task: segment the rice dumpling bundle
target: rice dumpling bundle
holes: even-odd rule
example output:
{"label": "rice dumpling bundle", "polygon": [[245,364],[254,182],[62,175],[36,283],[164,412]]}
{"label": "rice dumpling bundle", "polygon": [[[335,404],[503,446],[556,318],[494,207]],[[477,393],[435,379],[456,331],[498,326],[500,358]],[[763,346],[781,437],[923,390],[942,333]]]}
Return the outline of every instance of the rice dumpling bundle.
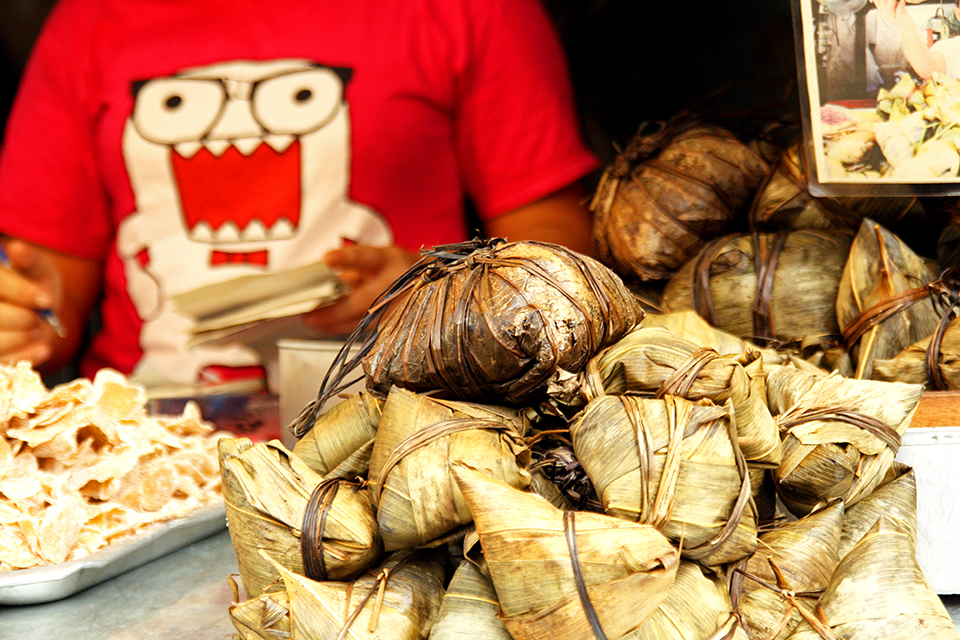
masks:
{"label": "rice dumpling bundle", "polygon": [[266,593],[231,605],[228,610],[231,622],[237,631],[236,640],[275,640],[279,638],[289,638],[291,633],[289,612],[290,608],[289,597],[286,591],[279,591]]}
{"label": "rice dumpling bundle", "polygon": [[905,348],[933,334],[941,320],[927,286],[937,278],[928,262],[914,252],[896,236],[873,221],[865,218],[850,248],[849,257],[843,271],[836,298],[837,319],[847,347],[856,357],[855,378],[871,379],[874,361],[893,358]]}
{"label": "rice dumpling bundle", "polygon": [[[730,399],[736,420],[739,447],[748,462],[775,468],[782,456],[779,431],[767,407],[763,376],[751,376],[739,361],[680,337],[663,328],[640,326],[593,359],[582,374],[584,395],[589,398],[597,395],[631,393],[659,397],[669,394],[695,401],[706,399],[720,406]],[[742,354],[747,361],[759,355]]]}
{"label": "rice dumpling bundle", "polygon": [[223,438],[218,443],[226,516],[243,586],[248,595],[257,596],[268,588],[275,589],[279,575],[272,564],[261,555],[261,549],[292,571],[319,579],[346,579],[361,573],[378,560],[382,552],[380,534],[368,489],[358,486],[352,480],[334,479],[326,481],[283,447],[279,441],[254,444],[248,439]]}
{"label": "rice dumpling bundle", "polygon": [[277,563],[276,568],[281,575],[289,597],[292,638],[317,639],[349,638],[359,640],[425,640],[439,611],[444,591],[445,566],[439,554],[420,551],[409,554],[393,554],[383,564],[352,582],[314,581],[290,571]]}
{"label": "rice dumpling bundle", "polygon": [[429,640],[513,640],[502,621],[497,616],[499,609],[499,602],[492,580],[471,562],[464,560],[458,566],[451,579],[443,598],[436,620],[431,629]]}
{"label": "rice dumpling bundle", "polygon": [[745,575],[739,597],[738,610],[751,639],[782,640],[803,620],[796,607],[805,606],[812,612],[812,601],[808,604],[794,596],[795,592],[817,592],[827,586],[839,561],[838,548],[844,509],[842,502],[836,503],[795,521],[786,522],[771,530],[760,535],[757,552],[741,567]]}
{"label": "rice dumpling bundle", "polygon": [[942,334],[938,332],[909,346],[891,358],[874,360],[871,378],[878,380],[923,384],[933,390],[960,390],[960,320],[954,318],[945,328]]}
{"label": "rice dumpling bundle", "polygon": [[386,551],[422,546],[472,520],[470,512],[451,476],[450,465],[452,461],[463,461],[475,467],[486,470],[514,487],[525,488],[530,485],[529,452],[522,436],[527,424],[521,414],[513,409],[434,399],[395,386],[384,403],[382,418],[371,456],[370,477],[381,533]]}
{"label": "rice dumpling bundle", "polygon": [[787,342],[813,336],[821,338],[838,336],[836,297],[851,241],[849,230],[796,230],[777,233],[733,234],[714,239],[677,271],[664,287],[663,306],[666,311],[695,310],[710,324],[736,336],[762,344],[772,340]]}
{"label": "rice dumpling bundle", "polygon": [[293,453],[319,474],[325,475],[375,437],[381,414],[381,401],[369,393],[356,393],[319,416],[294,446]]}
{"label": "rice dumpling bundle", "polygon": [[[865,536],[840,562],[820,601],[828,629],[843,640],[957,640],[960,635],[939,597],[930,586],[916,562],[914,543],[897,523],[881,517]],[[789,640],[821,640],[822,636],[805,620],[795,630]]]}
{"label": "rice dumpling bundle", "polygon": [[864,218],[873,219],[890,228],[925,222],[927,218],[919,198],[915,196],[897,197],[848,196],[836,197],[818,197],[811,194],[808,188],[809,183],[800,159],[800,143],[794,143],[786,149],[758,191],[749,215],[751,228],[768,232],[786,229],[814,228],[825,229],[840,227],[856,230]]}
{"label": "rice dumpling bundle", "polygon": [[[436,248],[399,280],[381,302],[372,307],[366,322],[386,312],[385,303],[396,302],[384,319],[377,324],[373,344],[366,344],[360,351],[368,388],[386,394],[393,385],[420,392],[439,391],[452,398],[512,405],[534,405],[549,399],[547,392],[584,366],[589,358],[633,328],[643,316],[643,309],[614,272],[595,260],[557,245],[538,242],[504,242],[501,238]],[[337,371],[331,386],[346,373]]]}
{"label": "rice dumpling bundle", "polygon": [[675,580],[662,603],[650,618],[635,632],[626,637],[630,640],[747,640],[748,636],[733,613],[729,594],[722,581],[706,575],[698,563],[681,561]]}
{"label": "rice dumpling bundle", "polygon": [[917,489],[915,472],[912,468],[895,461],[883,483],[870,494],[846,510],[842,525],[839,551],[842,558],[869,531],[881,516],[897,523],[905,534],[909,536],[915,543],[917,539]]}
{"label": "rice dumpling bundle", "polygon": [[780,498],[788,509],[797,516],[808,514],[819,502],[841,497],[849,507],[870,494],[883,480],[891,466],[923,392],[923,386],[847,378],[837,375],[817,374],[786,367],[772,366],[767,375],[768,404],[782,431],[784,458],[774,474]]}
{"label": "rice dumpling bundle", "polygon": [[666,279],[713,237],[728,232],[750,200],[767,171],[766,163],[730,131],[683,114],[662,125],[655,131],[641,129],[603,174],[591,204],[594,215],[594,237],[601,261],[609,265],[627,280],[653,281]]}
{"label": "rice dumpling bundle", "polygon": [[659,400],[624,395],[598,397],[590,402],[570,427],[574,451],[595,488],[606,513],[626,520],[652,525],[670,539],[682,544],[683,557],[711,566],[737,561],[751,555],[756,548],[757,528],[755,507],[751,498],[749,478],[737,440],[729,409],[706,403],[695,403],[669,395]]}
{"label": "rice dumpling bundle", "polygon": [[736,336],[711,325],[692,309],[667,313],[646,313],[642,323],[642,327],[662,327],[683,338],[704,347],[709,347],[721,354],[737,357],[748,352],[758,354],[764,362],[782,364],[788,356],[773,349],[767,348]]}
{"label": "rice dumpling bundle", "polygon": [[637,628],[656,610],[674,580],[678,563],[677,550],[655,528],[592,512],[560,511],[538,496],[511,487],[485,473],[458,464],[453,467],[456,480],[470,507],[491,579],[500,600],[501,618],[514,640],[580,640],[591,637],[621,638]]}

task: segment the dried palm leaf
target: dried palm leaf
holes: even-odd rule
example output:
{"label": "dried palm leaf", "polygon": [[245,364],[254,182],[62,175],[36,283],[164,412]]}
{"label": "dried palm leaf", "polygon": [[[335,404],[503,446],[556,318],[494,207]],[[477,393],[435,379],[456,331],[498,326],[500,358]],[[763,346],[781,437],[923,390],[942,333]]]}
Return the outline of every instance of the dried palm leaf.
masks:
{"label": "dried palm leaf", "polygon": [[500,602],[501,618],[514,640],[579,640],[590,637],[620,638],[635,629],[654,612],[673,582],[678,562],[677,550],[653,527],[591,512],[560,511],[538,496],[512,488],[487,474],[457,463],[454,467],[455,478],[471,509],[485,559]]}
{"label": "dried palm leaf", "polygon": [[604,172],[590,206],[594,214],[594,238],[601,260],[628,280],[664,280],[713,237],[728,232],[750,200],[768,170],[765,162],[730,131],[682,114],[652,131],[642,127],[626,148]]}
{"label": "dried palm leaf", "polygon": [[393,555],[383,564],[352,582],[314,581],[297,574],[275,562],[276,569],[282,576],[290,600],[290,623],[293,638],[350,640],[425,640],[439,610],[444,590],[444,566],[439,554],[421,551],[411,554]]}
{"label": "dried palm leaf", "polygon": [[222,438],[219,442],[220,464],[228,525],[243,585],[247,594],[254,596],[274,587],[279,575],[272,564],[259,553],[264,549],[279,562],[293,571],[319,579],[343,579],[357,575],[376,562],[382,551],[380,535],[368,490],[347,479],[335,479],[326,481],[283,447],[279,441],[254,444],[247,439]]}
{"label": "dried palm leaf", "polygon": [[662,603],[649,619],[635,632],[627,636],[622,640],[747,640],[748,636],[733,613],[729,595],[722,581],[706,575],[700,566],[693,562],[681,561],[675,580]]}
{"label": "dried palm leaf", "polygon": [[736,442],[736,431],[728,408],[705,403],[697,404],[669,395],[661,399],[645,399],[633,396],[602,396],[590,402],[570,428],[575,453],[589,476],[607,513],[620,518],[653,526],[670,539],[682,544],[681,552],[684,557],[711,566],[738,561],[752,554],[756,547],[756,517],[746,465]]}
{"label": "dried palm leaf", "polygon": [[470,562],[464,560],[459,565],[452,577],[440,607],[437,618],[431,629],[429,640],[513,640],[504,624],[497,616],[499,609],[499,601],[491,579]]}
{"label": "dried palm leaf", "polygon": [[928,287],[936,278],[928,263],[914,252],[896,236],[873,221],[865,218],[851,247],[836,298],[837,319],[847,347],[855,355],[857,364],[855,378],[871,378],[874,361],[891,358],[910,345],[933,334],[940,320]]}
{"label": "dried palm leaf", "polygon": [[712,325],[734,335],[762,344],[771,340],[787,342],[813,336],[823,339],[839,336],[835,306],[837,292],[851,240],[850,231],[836,230],[798,230],[779,233],[735,234],[714,239],[675,274],[665,286],[662,305],[666,311],[695,310]]}
{"label": "dried palm leaf", "polygon": [[784,523],[770,531],[760,535],[757,552],[739,569],[746,578],[740,581],[741,575],[735,575],[735,588],[742,587],[738,594],[738,612],[751,639],[780,640],[787,637],[803,618],[797,607],[806,605],[791,596],[798,592],[819,592],[827,586],[839,561],[838,549],[844,510],[842,501],[797,520]]}
{"label": "dried palm leaf", "polygon": [[289,611],[290,607],[289,598],[286,590],[277,592],[264,593],[257,597],[233,604],[229,607],[228,611],[231,622],[237,631],[236,640],[276,640],[290,637],[291,632]]}
{"label": "dried palm leaf", "polygon": [[960,389],[960,332],[957,318],[960,314],[960,278],[956,272],[950,272],[927,287],[935,308],[941,313],[940,320],[934,333],[927,338],[911,345],[889,360],[875,360],[872,375],[874,379],[924,384],[934,390]]}
{"label": "dried palm leaf", "polygon": [[363,445],[375,437],[381,414],[381,402],[370,393],[361,392],[352,395],[316,418],[313,424],[293,448],[293,453],[319,474],[325,475],[355,452]]}
{"label": "dried palm leaf", "polygon": [[802,622],[790,637],[791,640],[819,640],[826,637],[848,640],[958,640],[960,633],[940,600],[923,575],[916,561],[913,540],[896,523],[881,517],[865,536],[840,562],[820,600],[826,635],[812,628],[807,620]]}
{"label": "dried palm leaf", "polygon": [[603,394],[635,393],[657,397],[672,395],[695,401],[706,399],[722,406],[729,398],[736,420],[739,446],[748,462],[774,468],[782,458],[779,431],[765,403],[766,393],[763,376],[751,376],[741,364],[759,357],[755,352],[746,352],[740,360],[722,356],[714,350],[682,338],[663,328],[641,326],[591,360],[581,374],[583,395],[588,399]]}
{"label": "dried palm leaf", "polygon": [[668,313],[646,313],[641,326],[648,327],[662,327],[685,339],[704,347],[709,347],[721,354],[736,357],[748,352],[757,352],[763,361],[775,364],[784,364],[785,360],[789,359],[789,355],[773,349],[763,347],[755,343],[745,340],[711,325],[701,316],[693,310],[686,310]]}
{"label": "dried palm leaf", "polygon": [[920,199],[915,196],[893,197],[850,196],[840,197],[816,197],[809,192],[809,182],[801,162],[800,146],[797,142],[786,149],[758,191],[749,215],[751,228],[766,231],[807,228],[829,229],[839,227],[856,230],[864,218],[873,219],[890,228],[921,224],[928,220]]}
{"label": "dried palm leaf", "polygon": [[[376,301],[336,358],[315,402],[309,404],[294,423],[296,433],[312,422],[326,400],[340,390],[340,382],[362,361],[368,387],[386,395],[394,384],[414,391],[440,391],[452,398],[513,405],[536,405],[549,399],[548,391],[562,385],[598,351],[617,340],[641,321],[643,310],[615,273],[597,261],[557,245],[537,242],[505,243],[501,238],[439,247],[429,252]],[[346,361],[347,350],[363,335],[367,336],[353,359]]]}
{"label": "dried palm leaf", "polygon": [[870,494],[846,510],[843,521],[839,551],[841,559],[865,535],[881,516],[896,522],[915,543],[917,539],[917,493],[916,478],[913,469],[895,461],[885,481]]}
{"label": "dried palm leaf", "polygon": [[378,521],[386,551],[421,546],[471,521],[470,512],[450,475],[450,462],[461,460],[492,473],[512,486],[524,488],[530,485],[529,452],[523,439],[526,423],[520,412],[507,408],[439,400],[394,387],[384,403],[382,418],[371,456],[370,475]]}
{"label": "dried palm leaf", "polygon": [[810,512],[819,502],[842,498],[849,507],[871,493],[881,482],[891,466],[923,391],[921,385],[852,379],[837,375],[817,374],[786,367],[770,367],[767,377],[768,404],[783,434],[783,461],[774,473],[780,498],[791,512],[799,516]]}

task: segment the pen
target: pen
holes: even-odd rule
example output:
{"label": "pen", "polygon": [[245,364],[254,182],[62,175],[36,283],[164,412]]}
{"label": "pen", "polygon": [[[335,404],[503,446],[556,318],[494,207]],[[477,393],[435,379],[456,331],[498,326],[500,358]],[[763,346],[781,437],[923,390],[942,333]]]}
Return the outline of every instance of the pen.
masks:
{"label": "pen", "polygon": [[[47,322],[55,331],[61,337],[65,337],[66,331],[62,323],[55,313],[50,309],[35,309],[35,312],[39,314],[43,320]],[[6,252],[0,243],[0,265],[9,269],[13,269],[12,265]]]}

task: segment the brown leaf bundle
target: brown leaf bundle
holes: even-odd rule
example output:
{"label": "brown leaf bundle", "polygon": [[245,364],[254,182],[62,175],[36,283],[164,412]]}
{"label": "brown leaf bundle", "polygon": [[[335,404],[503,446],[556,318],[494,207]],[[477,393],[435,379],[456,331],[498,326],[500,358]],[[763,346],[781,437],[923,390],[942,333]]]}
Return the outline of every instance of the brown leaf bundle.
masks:
{"label": "brown leaf bundle", "polygon": [[648,281],[665,279],[702,247],[708,240],[729,231],[742,209],[748,204],[768,169],[766,163],[728,130],[681,115],[650,134],[642,129],[604,173],[591,204],[594,215],[594,238],[601,260],[627,279]]}

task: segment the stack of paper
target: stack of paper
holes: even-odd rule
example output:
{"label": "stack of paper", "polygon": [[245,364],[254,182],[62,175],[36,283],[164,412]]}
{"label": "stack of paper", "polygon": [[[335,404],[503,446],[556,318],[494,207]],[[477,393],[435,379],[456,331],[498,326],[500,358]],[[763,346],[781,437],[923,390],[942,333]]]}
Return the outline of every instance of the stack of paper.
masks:
{"label": "stack of paper", "polygon": [[[347,293],[347,287],[324,263],[318,262],[288,271],[246,276],[196,289],[172,297],[171,302],[180,313],[196,320],[191,346],[236,337],[240,332],[258,334],[271,333],[266,325],[309,311],[324,303],[330,303]],[[278,322],[286,327],[290,323]]]}

